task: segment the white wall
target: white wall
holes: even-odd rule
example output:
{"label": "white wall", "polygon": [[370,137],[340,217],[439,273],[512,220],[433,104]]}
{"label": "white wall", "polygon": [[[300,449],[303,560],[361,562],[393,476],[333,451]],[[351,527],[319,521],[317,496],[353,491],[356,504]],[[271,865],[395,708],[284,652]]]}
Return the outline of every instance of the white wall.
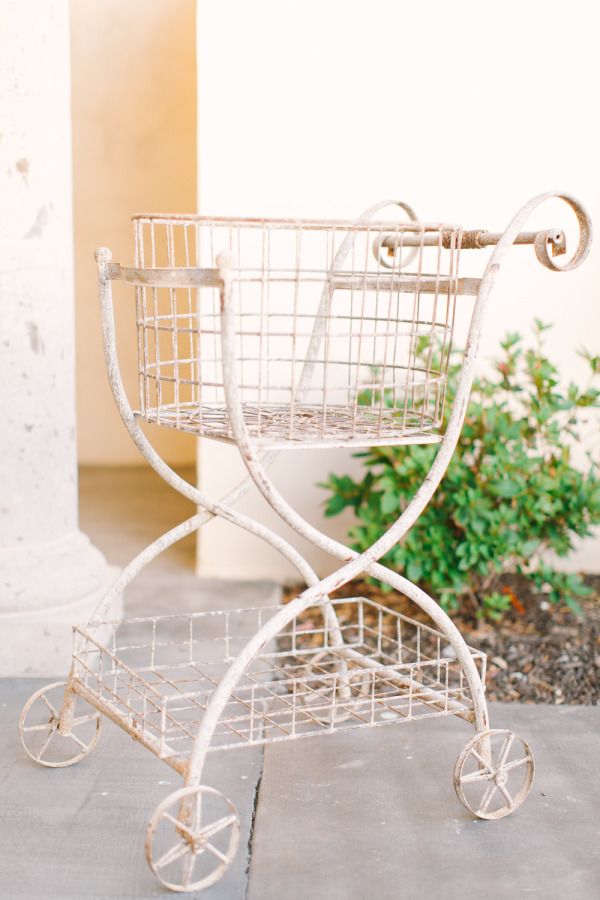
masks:
{"label": "white wall", "polygon": [[[502,229],[517,208],[533,194],[555,188],[571,191],[586,203],[594,220],[600,222],[600,147],[596,98],[600,80],[599,32],[593,4],[580,0],[565,4],[556,0],[506,1],[500,4],[436,0],[427,3],[351,0],[252,0],[200,0],[198,14],[199,198],[204,213],[352,217],[376,200],[392,196],[408,200],[423,219],[457,221],[467,228]],[[526,330],[535,315],[557,324],[548,341],[567,378],[583,372],[574,350],[584,344],[598,351],[600,343],[600,240],[583,268],[568,275],[553,274],[537,265],[531,249],[516,250],[500,282],[487,324],[483,355],[493,353],[504,330]],[[285,577],[292,572],[274,552],[217,522],[207,527],[200,541],[199,569],[204,575]],[[340,472],[358,468],[345,452],[326,452],[281,456],[274,470],[278,484],[293,504],[312,521],[321,524],[319,505],[325,495],[314,486],[332,470]],[[202,486],[214,496],[242,472],[233,450],[206,441],[200,460]],[[531,225],[573,225],[560,206],[547,205]],[[573,563],[599,570],[600,541],[587,543]],[[342,538],[349,520],[333,519],[324,526]],[[318,552],[309,556],[321,572],[329,565]],[[468,267],[480,272],[484,257],[473,254]],[[240,507],[252,513],[263,508],[260,502],[245,501]]]}
{"label": "white wall", "polygon": [[[79,462],[86,464],[143,464],[122,423],[108,386],[102,352],[94,250],[102,244],[112,248],[114,260],[127,264],[133,261],[132,213],[149,211],[193,212],[196,204],[196,133],[195,0],[71,0],[72,94],[76,306],[77,333],[78,439]],[[135,324],[132,312],[133,290],[120,292],[116,307],[124,381],[135,397],[137,378]],[[193,462],[195,452],[194,441],[175,431],[155,428],[152,433],[157,447],[171,463]]]}

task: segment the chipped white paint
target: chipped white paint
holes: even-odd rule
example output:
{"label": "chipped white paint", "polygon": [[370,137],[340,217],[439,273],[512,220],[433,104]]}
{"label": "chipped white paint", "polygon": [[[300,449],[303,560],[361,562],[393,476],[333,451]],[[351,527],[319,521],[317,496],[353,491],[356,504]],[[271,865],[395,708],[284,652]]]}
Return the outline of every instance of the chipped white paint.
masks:
{"label": "chipped white paint", "polygon": [[[211,886],[232,863],[239,837],[239,817],[230,800],[200,783],[208,751],[239,748],[435,716],[456,715],[474,724],[475,734],[456,761],[454,781],[459,800],[478,817],[498,819],[517,810],[531,789],[535,764],[528,744],[510,731],[490,730],[485,695],[485,655],[468,646],[452,621],[431,596],[378,561],[411,529],[437,489],[456,448],[473,380],[486,307],[499,272],[513,243],[533,245],[538,261],[553,271],[567,250],[558,231],[523,232],[530,215],[547,200],[558,197],[574,211],[579,224],[579,244],[559,269],[570,272],[585,260],[591,243],[591,222],[580,204],[568,194],[543,194],[522,207],[502,234],[488,235],[495,248],[476,289],[462,365],[446,430],[442,431],[446,341],[451,339],[455,301],[465,302],[474,285],[458,278],[458,253],[485,246],[484,232],[416,222],[380,224],[369,217],[383,206],[379,204],[355,222],[260,220],[208,220],[202,217],[136,217],[136,269],[120,267],[105,248],[97,252],[107,368],[113,393],[127,430],[145,458],[169,485],[196,502],[203,511],[157,540],[125,569],[117,586],[122,589],[147,562],[184,535],[219,517],[266,540],[306,575],[307,590],[283,607],[216,611],[118,622],[102,621],[113,595],[110,591],[88,624],[74,629],[73,662],[61,710],[47,696],[57,685],[35,693],[19,720],[21,737],[29,755],[45,766],[69,766],[91,750],[98,736],[99,711],[184,777],[184,787],[164,799],[150,820],[146,840],[147,861],[163,885],[180,892]],[[272,455],[260,452],[292,444],[301,448],[305,437],[309,445],[346,444],[439,442],[439,450],[422,485],[397,520],[361,555],[328,537],[298,515],[275,488],[266,470]],[[234,442],[252,482],[284,524],[341,563],[334,573],[319,580],[304,558],[278,534],[230,508],[245,487],[239,486],[220,502],[212,501],[169,469],[140,429],[139,418]],[[123,388],[116,351],[112,281],[135,285],[140,377],[139,410],[134,413]],[[432,627],[364,598],[330,600],[328,596],[360,575],[374,576],[410,599],[431,619]],[[291,369],[276,378],[277,412],[286,425],[262,430],[261,417],[269,415],[271,381],[264,373],[262,343],[276,338],[291,341]],[[301,262],[300,248],[315,233],[326,237],[326,269]],[[283,285],[291,286],[297,299],[291,325],[269,302]],[[295,266],[269,255],[285,230],[293,231]],[[396,413],[383,430],[384,404],[363,399],[362,366],[372,369],[368,387]],[[259,261],[242,262],[240,230],[258,236]],[[382,365],[360,352],[370,328],[381,340]],[[343,354],[353,388],[339,387],[329,369]],[[416,357],[415,340],[442,334],[442,349]],[[401,262],[412,256],[411,246],[418,248],[417,270],[403,280]],[[433,248],[438,267],[427,273],[422,264],[424,247]],[[290,363],[280,340],[275,352],[267,348],[265,359]],[[207,426],[214,403],[221,407],[220,433]],[[386,248],[397,261],[391,275],[380,271]],[[354,427],[349,433],[340,430],[340,403]],[[334,345],[335,319],[344,323],[344,343]],[[210,654],[203,658],[201,638],[211,634]],[[333,386],[344,398],[332,407],[328,392]],[[75,706],[83,699],[98,712],[80,713]],[[448,272],[439,268],[443,251],[451,252]],[[199,264],[202,248],[209,246],[209,264]],[[179,266],[174,255],[178,243],[185,257]],[[157,242],[156,225],[164,226],[164,242]],[[407,336],[407,344],[396,357],[398,339]],[[359,238],[365,238],[363,252],[353,256]],[[227,242],[211,240],[221,227]],[[367,424],[359,415],[367,408],[372,418]],[[251,308],[258,287],[259,310]],[[197,237],[208,226],[209,240]],[[246,403],[243,391],[256,391]]]}
{"label": "chipped white paint", "polygon": [[[571,0],[568,6],[542,0],[503,3],[501,15],[492,15],[486,3],[410,3],[387,0],[374,4],[344,0],[305,0],[292,17],[282,0],[204,0],[198,3],[198,110],[199,210],[205,212],[350,216],[372,197],[393,192],[415,198],[419,214],[497,230],[519,199],[551,185],[567,184],[588,203],[595,222],[600,214],[599,128],[591,109],[597,105],[595,86],[600,84],[600,57],[597,52],[598,8],[587,0]],[[508,267],[519,279],[519,287],[509,271],[498,284],[481,347],[482,363],[498,356],[500,337],[508,330],[521,332],[528,341],[534,315],[556,325],[546,336],[548,352],[559,365],[564,382],[586,380],[586,368],[575,352],[583,345],[592,350],[600,333],[600,248],[593,249],[589,263],[574,273],[567,290],[562,279],[529,264],[528,253],[516,253]],[[316,486],[333,472],[362,477],[360,462],[341,449],[307,453],[303,462],[304,479],[299,484],[292,467],[282,461],[273,468],[274,479],[299,512],[344,542],[352,518],[350,509],[332,520],[324,517],[325,492]],[[217,523],[200,536],[198,570],[203,576],[293,579],[293,570],[266,547],[257,546],[250,536],[239,535],[234,558],[228,552],[228,525]],[[230,448],[206,441],[199,446],[200,487],[219,493],[240,473],[237,456]],[[595,537],[576,542],[581,551],[557,562],[573,570],[600,571],[600,526]],[[526,227],[562,226],[571,240],[572,218],[556,207]],[[532,93],[523,87],[560,68],[551,91],[535,91],[535,111],[532,115]],[[311,547],[307,560],[322,573],[330,563],[326,555]],[[585,448],[597,448],[597,420],[591,415]],[[261,515],[262,502],[249,497],[242,506],[247,515]],[[390,85],[398,85],[401,113],[395,114]],[[468,122],[485,153],[471,147]],[[384,127],[385,136],[374,140],[372,122]],[[576,446],[575,458],[585,464],[583,448]],[[465,276],[477,272],[466,259]],[[457,141],[440,138],[460,131]],[[228,34],[223,45],[214,35]]]}
{"label": "chipped white paint", "polygon": [[105,592],[110,573],[103,557],[78,528],[74,377],[74,350],[72,252],[68,4],[65,0],[49,3],[44,0],[1,0],[0,5],[0,317],[0,415],[2,423],[2,448],[0,456],[0,632],[2,636],[0,675],[49,675],[63,671],[69,655],[68,625],[87,616],[99,596]]}

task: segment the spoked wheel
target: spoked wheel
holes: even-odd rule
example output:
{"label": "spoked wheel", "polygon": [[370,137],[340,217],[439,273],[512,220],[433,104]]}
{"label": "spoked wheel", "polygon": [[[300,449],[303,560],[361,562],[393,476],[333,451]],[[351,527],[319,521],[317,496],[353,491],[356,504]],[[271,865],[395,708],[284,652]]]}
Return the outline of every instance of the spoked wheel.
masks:
{"label": "spoked wheel", "polygon": [[61,711],[65,694],[66,682],[57,682],[44,687],[33,694],[26,703],[21,714],[18,725],[19,734],[25,751],[35,762],[48,767],[66,767],[78,762],[94,748],[100,735],[101,723],[101,716],[73,692],[71,696],[71,707],[63,725],[63,729],[59,731]]}
{"label": "spoked wheel", "polygon": [[458,757],[454,772],[454,786],[459,799],[467,809],[481,819],[500,819],[510,814],[520,807],[530,791],[534,776],[534,758],[529,744],[510,730],[491,730],[475,735],[467,744]]}
{"label": "spoked wheel", "polygon": [[182,788],[168,796],[157,808],[148,825],[145,846],[147,860],[151,869],[162,884],[173,891],[184,892],[204,889],[220,879],[235,857],[240,837],[240,822],[235,806],[217,790],[204,786]]}
{"label": "spoked wheel", "polygon": [[311,658],[307,664],[297,688],[298,701],[313,717],[323,724],[340,723],[352,717],[352,705],[358,698],[369,696],[373,675],[364,668],[347,661],[347,679],[341,676],[341,661],[328,651],[322,651]]}

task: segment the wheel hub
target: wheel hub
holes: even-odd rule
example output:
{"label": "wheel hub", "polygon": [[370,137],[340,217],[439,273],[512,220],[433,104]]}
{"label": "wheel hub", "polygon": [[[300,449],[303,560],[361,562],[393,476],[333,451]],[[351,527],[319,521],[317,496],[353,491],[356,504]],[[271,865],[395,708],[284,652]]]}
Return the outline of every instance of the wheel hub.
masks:
{"label": "wheel hub", "polygon": [[202,835],[195,837],[191,840],[191,846],[194,853],[196,854],[204,851],[207,842],[207,838]]}
{"label": "wheel hub", "polygon": [[503,769],[496,772],[494,780],[497,786],[502,786],[506,784],[508,777],[506,771]]}
{"label": "wheel hub", "polygon": [[201,853],[206,847],[208,838],[202,834],[191,834],[187,828],[176,828],[176,833],[187,843],[194,854]]}

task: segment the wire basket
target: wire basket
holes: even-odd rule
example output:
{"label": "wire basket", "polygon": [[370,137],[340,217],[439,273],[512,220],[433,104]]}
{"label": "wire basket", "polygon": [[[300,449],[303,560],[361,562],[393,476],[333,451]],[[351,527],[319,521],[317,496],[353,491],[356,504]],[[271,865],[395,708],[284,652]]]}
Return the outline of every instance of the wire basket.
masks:
{"label": "wire basket", "polygon": [[[422,224],[404,201],[376,203],[356,222],[237,219],[155,215],[134,217],[136,267],[120,266],[106,246],[96,252],[106,364],[111,388],[124,424],[145,459],[168,484],[199,507],[198,513],[161,535],[135,557],[99,601],[87,625],[75,628],[72,665],[67,680],[38,688],[24,705],[18,727],[24,750],[36,763],[53,768],[70,766],[87,756],[97,744],[103,717],[107,717],[183,776],[184,785],[159,802],[146,827],[145,852],[150,868],[162,885],[175,891],[197,891],[215,884],[236,858],[242,821],[231,799],[203,781],[207,753],[452,714],[473,724],[475,731],[456,759],[452,780],[459,800],[470,813],[482,819],[500,819],[518,810],[531,789],[536,765],[528,742],[509,729],[490,729],[485,692],[486,655],[468,646],[446,612],[420,586],[380,563],[410,530],[432,498],[457,447],[473,381],[485,310],[498,273],[513,243],[533,246],[538,261],[555,272],[575,269],[588,256],[592,225],[582,205],[570,195],[547,193],[525,203],[502,233]],[[284,501],[266,472],[273,457],[259,449],[438,442],[442,444],[416,493],[389,527],[359,555],[315,528]],[[294,566],[308,587],[282,607],[215,611],[112,622],[105,620],[118,597],[147,563],[216,516],[265,541]],[[153,447],[136,418],[236,444],[250,477],[216,501],[178,475]],[[139,366],[139,408],[135,415],[123,384],[116,345],[112,283],[118,282],[135,286]],[[308,560],[282,535],[234,508],[250,480],[280,519],[309,544],[341,561],[338,569],[319,580]],[[522,231],[527,219],[543,202],[559,196],[577,216],[580,238],[573,256],[560,266],[554,258],[566,254],[566,237],[560,230]],[[432,626],[365,598],[329,600],[341,588],[358,578],[375,578],[413,603]],[[457,296],[474,296],[448,427],[441,433]],[[459,277],[459,251],[495,247],[480,279]],[[392,205],[405,211],[411,223],[371,222],[368,217]]]}
{"label": "wire basket", "polygon": [[217,254],[227,250],[233,257],[233,296],[236,312],[236,377],[250,438],[265,447],[393,444],[437,441],[442,421],[449,354],[453,332],[461,231],[457,227],[416,223],[214,219],[190,216],[139,216],[134,218],[136,265],[141,269],[170,269],[170,284],[136,283],[140,414],[146,421],[217,439],[232,440],[224,392],[218,283],[193,286],[190,272],[215,270]]}
{"label": "wire basket", "polygon": [[[460,665],[443,633],[366,598],[334,601],[345,642],[337,647],[318,605],[296,618],[252,661],[226,705],[215,732],[211,751],[279,741],[339,730],[407,721],[419,717],[453,714],[471,720],[473,703]],[[78,691],[176,768],[184,768],[200,723],[217,685],[245,643],[280,607],[269,607],[128,620],[120,625],[103,623],[75,629],[74,672],[79,680]],[[472,649],[471,653],[484,678],[485,655]]]}

